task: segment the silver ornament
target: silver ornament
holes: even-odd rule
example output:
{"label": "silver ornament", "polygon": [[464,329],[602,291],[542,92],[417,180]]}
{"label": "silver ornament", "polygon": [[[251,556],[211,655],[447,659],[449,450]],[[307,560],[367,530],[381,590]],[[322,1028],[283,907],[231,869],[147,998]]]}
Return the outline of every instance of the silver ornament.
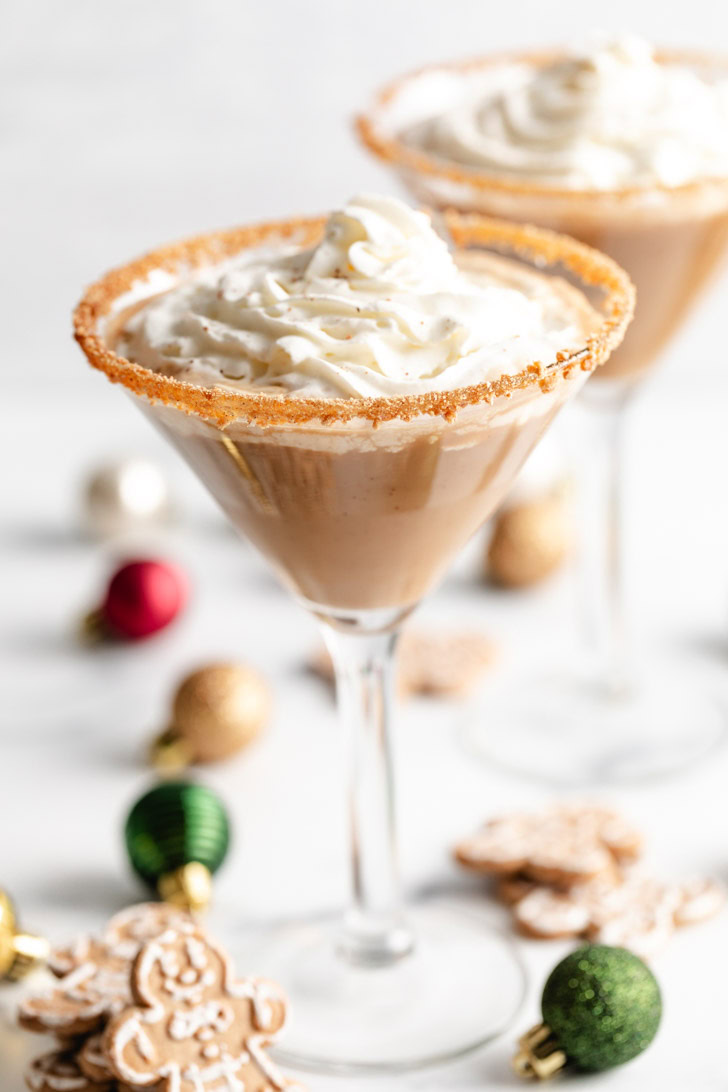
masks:
{"label": "silver ornament", "polygon": [[169,487],[165,476],[157,465],[145,459],[133,457],[105,465],[90,476],[84,490],[83,518],[86,530],[95,537],[108,538],[139,529],[157,528],[169,522],[173,513]]}

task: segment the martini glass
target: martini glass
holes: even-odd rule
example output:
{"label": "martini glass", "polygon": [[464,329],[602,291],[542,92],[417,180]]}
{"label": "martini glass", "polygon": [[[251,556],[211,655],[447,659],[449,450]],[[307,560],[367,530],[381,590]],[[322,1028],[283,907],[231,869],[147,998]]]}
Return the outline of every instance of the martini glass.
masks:
{"label": "martini glass", "polygon": [[[460,166],[411,147],[398,137],[399,130],[417,118],[412,112],[419,101],[426,116],[447,104],[462,78],[508,62],[544,66],[560,59],[557,53],[543,52],[490,57],[434,66],[400,78],[381,91],[368,113],[357,120],[359,135],[371,151],[394,170],[409,191],[430,206],[497,215],[567,233],[612,256],[628,272],[637,289],[637,314],[621,346],[588,386],[580,400],[580,424],[588,435],[580,448],[583,511],[583,604],[588,625],[581,649],[567,649],[556,666],[540,663],[527,679],[507,678],[505,695],[492,688],[488,701],[467,729],[467,745],[478,754],[519,773],[566,786],[637,781],[675,773],[712,752],[725,736],[725,714],[707,682],[680,658],[655,648],[636,656],[630,633],[624,583],[623,519],[624,495],[623,443],[627,411],[666,344],[683,323],[728,251],[728,178],[704,178],[675,188],[657,184],[610,191],[569,189]],[[709,80],[728,77],[728,62],[699,54],[663,52],[657,60],[689,66]]]}
{"label": "martini glass", "polygon": [[480,247],[547,277],[569,278],[594,309],[594,327],[580,348],[477,387],[406,398],[316,400],[221,388],[204,389],[148,370],[114,352],[115,333],[133,309],[195,267],[216,262],[262,243],[313,245],[321,235],[323,221],[294,221],[219,233],[164,248],[111,273],[89,289],[75,314],[75,334],[90,362],[128,390],[142,410],[192,466],[235,526],[261,550],[295,598],[319,620],[335,666],[341,723],[348,740],[351,906],[336,920],[299,921],[258,935],[245,966],[278,979],[290,994],[292,1016],[280,1058],[292,1064],[334,1071],[395,1071],[450,1059],[483,1044],[506,1027],[522,1001],[523,971],[510,943],[466,906],[434,897],[406,909],[401,898],[397,858],[391,745],[394,659],[400,627],[422,596],[437,582],[453,555],[499,503],[524,460],[558,410],[621,340],[631,314],[634,293],[626,275],[608,257],[556,234],[454,213],[446,221],[456,248]]}

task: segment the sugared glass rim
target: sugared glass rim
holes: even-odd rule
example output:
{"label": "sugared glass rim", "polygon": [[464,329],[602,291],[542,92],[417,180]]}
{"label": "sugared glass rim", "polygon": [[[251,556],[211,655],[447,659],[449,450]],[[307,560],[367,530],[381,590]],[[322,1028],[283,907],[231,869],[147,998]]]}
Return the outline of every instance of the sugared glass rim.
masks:
{"label": "sugared glass rim", "polygon": [[518,373],[468,387],[409,396],[323,399],[284,396],[274,393],[201,386],[158,373],[124,358],[107,345],[100,327],[113,310],[114,304],[157,270],[180,275],[202,266],[220,263],[246,249],[260,246],[272,240],[310,245],[319,238],[326,221],[324,217],[270,222],[205,234],[162,247],[109,272],[88,288],[73,314],[74,334],[90,364],[137,395],[191,413],[220,427],[239,420],[260,426],[318,423],[329,426],[363,418],[377,424],[397,419],[408,420],[423,414],[449,419],[466,406],[492,402],[538,383],[545,392],[577,368],[588,371],[603,363],[621,341],[634,309],[635,290],[628,276],[615,262],[593,248],[554,232],[472,214],[445,213],[445,222],[455,246],[508,246],[513,254],[541,266],[560,264],[587,285],[602,289],[606,296],[599,306],[604,318],[578,351],[556,352],[554,364],[535,361]]}
{"label": "sugared glass rim", "polygon": [[[609,201],[627,201],[657,193],[674,197],[689,196],[706,187],[720,186],[728,191],[728,176],[707,176],[673,186],[658,182],[606,189],[561,186],[543,181],[520,178],[503,173],[493,173],[433,155],[408,144],[387,130],[381,119],[389,105],[408,83],[430,73],[443,72],[466,72],[510,64],[527,64],[540,68],[566,57],[564,50],[551,49],[542,51],[505,52],[465,59],[431,64],[397,77],[377,92],[372,107],[354,119],[355,127],[362,142],[378,158],[394,167],[407,169],[418,175],[471,187],[475,192],[493,191],[547,199],[565,199],[578,204]],[[696,68],[719,68],[728,74],[728,57],[699,51],[683,50],[657,50],[654,55],[660,64],[679,64]]]}

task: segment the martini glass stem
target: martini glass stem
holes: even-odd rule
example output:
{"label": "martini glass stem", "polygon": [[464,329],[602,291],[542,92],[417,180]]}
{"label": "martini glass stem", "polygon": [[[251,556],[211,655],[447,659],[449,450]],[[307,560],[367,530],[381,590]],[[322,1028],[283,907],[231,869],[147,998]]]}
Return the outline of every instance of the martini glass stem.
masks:
{"label": "martini glass stem", "polygon": [[338,944],[339,955],[352,962],[374,966],[390,965],[412,950],[414,941],[403,915],[396,833],[391,732],[395,697],[395,656],[398,632],[368,633],[354,630],[346,632],[324,623],[322,631],[334,665],[339,713],[347,741],[349,772],[348,802],[351,869],[351,905],[345,916]]}
{"label": "martini glass stem", "polygon": [[591,605],[591,631],[597,666],[597,684],[608,697],[618,698],[631,690],[632,674],[624,576],[624,432],[631,387],[625,384],[605,385],[596,398],[588,400],[591,440],[593,447],[593,469],[585,506],[585,527],[587,538],[583,555],[585,560],[586,602]]}

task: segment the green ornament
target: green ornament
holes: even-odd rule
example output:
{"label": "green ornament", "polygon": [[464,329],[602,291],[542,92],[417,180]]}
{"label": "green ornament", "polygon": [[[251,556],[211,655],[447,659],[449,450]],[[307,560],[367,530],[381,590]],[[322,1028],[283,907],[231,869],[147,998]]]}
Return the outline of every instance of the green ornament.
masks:
{"label": "green ornament", "polygon": [[124,833],[126,847],[132,867],[138,876],[164,899],[193,910],[203,909],[209,901],[212,876],[225,860],[230,838],[228,816],[216,793],[202,785],[187,781],[163,782],[146,793],[135,803],[127,819]]}
{"label": "green ornament", "polygon": [[638,1055],[650,1044],[658,1029],[662,1011],[660,990],[654,975],[642,960],[626,949],[597,945],[586,945],[571,953],[554,968],[546,982],[542,996],[542,1023],[520,1040],[521,1049],[514,1062],[516,1070],[521,1076],[543,1078],[551,1076],[567,1063],[584,1070],[600,1071],[626,1063]]}

